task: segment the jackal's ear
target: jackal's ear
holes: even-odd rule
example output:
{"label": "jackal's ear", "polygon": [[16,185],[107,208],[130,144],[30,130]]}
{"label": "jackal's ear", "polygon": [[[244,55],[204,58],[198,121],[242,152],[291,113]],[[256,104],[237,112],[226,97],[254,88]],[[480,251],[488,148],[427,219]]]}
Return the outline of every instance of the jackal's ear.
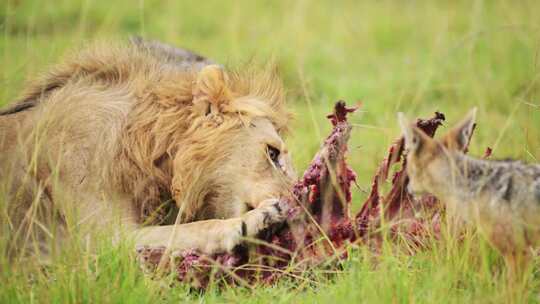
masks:
{"label": "jackal's ear", "polygon": [[217,115],[232,99],[232,94],[227,83],[227,75],[223,68],[217,65],[208,65],[201,69],[197,76],[193,86],[193,103],[196,111],[207,115],[212,114]]}
{"label": "jackal's ear", "polygon": [[400,125],[402,132],[404,138],[405,146],[409,153],[415,154],[421,151],[422,148],[426,146],[432,139],[421,130],[412,123],[408,121],[405,117],[403,113],[399,112],[398,115],[398,121]]}
{"label": "jackal's ear", "polygon": [[452,149],[463,151],[467,149],[471,137],[473,132],[476,125],[476,115],[477,109],[476,107],[469,111],[469,112],[465,118],[454,127],[442,138],[442,142],[445,147]]}

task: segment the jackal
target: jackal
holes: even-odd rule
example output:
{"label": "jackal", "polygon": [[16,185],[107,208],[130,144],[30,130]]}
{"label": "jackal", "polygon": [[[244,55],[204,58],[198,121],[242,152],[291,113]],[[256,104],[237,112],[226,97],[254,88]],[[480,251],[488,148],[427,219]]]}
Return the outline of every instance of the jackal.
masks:
{"label": "jackal", "polygon": [[450,213],[467,222],[475,224],[479,230],[496,249],[501,253],[512,268],[519,267],[525,260],[530,247],[540,244],[540,165],[530,165],[514,160],[492,160],[478,159],[464,154],[475,125],[476,109],[473,109],[464,119],[440,139],[432,139],[414,125],[406,121],[402,113],[397,114],[403,132],[407,151],[407,172],[410,178],[409,191],[416,193],[429,192],[445,202]]}

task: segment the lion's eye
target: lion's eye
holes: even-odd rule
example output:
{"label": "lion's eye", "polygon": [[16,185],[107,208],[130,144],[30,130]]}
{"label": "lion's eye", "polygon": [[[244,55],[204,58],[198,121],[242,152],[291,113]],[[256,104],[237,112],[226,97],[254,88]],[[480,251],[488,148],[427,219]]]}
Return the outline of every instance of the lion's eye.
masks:
{"label": "lion's eye", "polygon": [[273,164],[279,165],[279,159],[280,151],[276,148],[272,146],[268,145],[267,147],[267,151],[269,158],[275,163]]}

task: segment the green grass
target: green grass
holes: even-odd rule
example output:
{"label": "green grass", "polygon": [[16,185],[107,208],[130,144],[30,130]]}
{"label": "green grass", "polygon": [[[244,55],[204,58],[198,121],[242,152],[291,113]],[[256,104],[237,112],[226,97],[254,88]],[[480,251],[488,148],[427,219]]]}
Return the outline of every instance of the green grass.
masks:
{"label": "green grass", "polygon": [[[395,114],[403,110],[409,117],[426,116],[437,110],[445,113],[450,125],[458,120],[472,107],[479,107],[478,126],[471,147],[471,155],[481,155],[487,146],[494,148],[494,158],[512,157],[534,162],[540,159],[540,1],[377,1],[361,3],[357,1],[135,1],[26,1],[4,0],[0,4],[0,106],[13,100],[24,86],[24,81],[58,60],[67,52],[96,39],[123,39],[134,33],[193,49],[219,62],[234,66],[253,60],[261,63],[272,57],[279,65],[296,118],[288,143],[299,171],[307,165],[330,128],[324,117],[335,100],[343,99],[352,104],[362,101],[362,110],[351,119],[356,125],[351,139],[349,161],[359,175],[359,186],[366,190],[371,177],[393,139],[399,135]],[[166,284],[145,279],[132,259],[131,247],[113,248],[104,244],[95,254],[76,241],[42,273],[34,265],[14,264],[0,257],[0,302],[172,302],[187,301],[212,303],[235,302],[257,303],[262,302],[393,302],[459,303],[468,302],[540,302],[538,267],[534,269],[523,286],[506,286],[502,261],[481,239],[472,234],[461,244],[442,240],[431,250],[412,256],[385,250],[374,265],[369,253],[358,250],[347,262],[342,274],[332,278],[317,277],[317,283],[309,285],[285,281],[270,287],[258,287],[251,291],[244,288],[211,289],[203,295],[191,293],[183,286],[168,288]],[[353,196],[355,209],[359,208],[366,195],[357,189]],[[7,235],[1,235],[0,248],[4,251]]]}

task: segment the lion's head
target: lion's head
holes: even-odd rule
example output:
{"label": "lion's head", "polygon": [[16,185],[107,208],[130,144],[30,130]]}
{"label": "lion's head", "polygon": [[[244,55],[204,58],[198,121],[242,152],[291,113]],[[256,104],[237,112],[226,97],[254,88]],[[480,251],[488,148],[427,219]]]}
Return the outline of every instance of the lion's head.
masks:
{"label": "lion's head", "polygon": [[[198,73],[193,88],[193,104],[195,118],[192,125],[185,133],[187,139],[178,145],[178,151],[173,162],[174,177],[172,181],[172,191],[182,215],[189,219],[194,217],[198,218],[231,217],[236,216],[256,207],[261,201],[286,194],[295,176],[288,151],[280,134],[285,127],[287,116],[283,108],[283,102],[280,90],[274,88],[265,94],[264,87],[257,91],[254,87],[266,85],[259,79],[242,79],[242,75],[231,75],[224,72],[220,67],[213,65],[204,68]],[[276,84],[265,83],[270,87]]]}
{"label": "lion's head", "polygon": [[[265,199],[276,198],[287,194],[296,177],[287,148],[282,138],[290,116],[286,110],[282,85],[274,73],[239,73],[227,72],[217,65],[210,65],[188,76],[183,75],[183,81],[162,81],[158,88],[153,88],[150,95],[153,103],[136,107],[130,117],[124,142],[123,154],[129,158],[131,163],[138,163],[136,175],[146,177],[142,183],[134,184],[130,182],[126,190],[135,192],[139,207],[147,214],[156,209],[156,202],[170,197],[175,201],[183,222],[212,218],[227,218],[237,216],[257,206]],[[153,112],[155,117],[147,118]]]}

